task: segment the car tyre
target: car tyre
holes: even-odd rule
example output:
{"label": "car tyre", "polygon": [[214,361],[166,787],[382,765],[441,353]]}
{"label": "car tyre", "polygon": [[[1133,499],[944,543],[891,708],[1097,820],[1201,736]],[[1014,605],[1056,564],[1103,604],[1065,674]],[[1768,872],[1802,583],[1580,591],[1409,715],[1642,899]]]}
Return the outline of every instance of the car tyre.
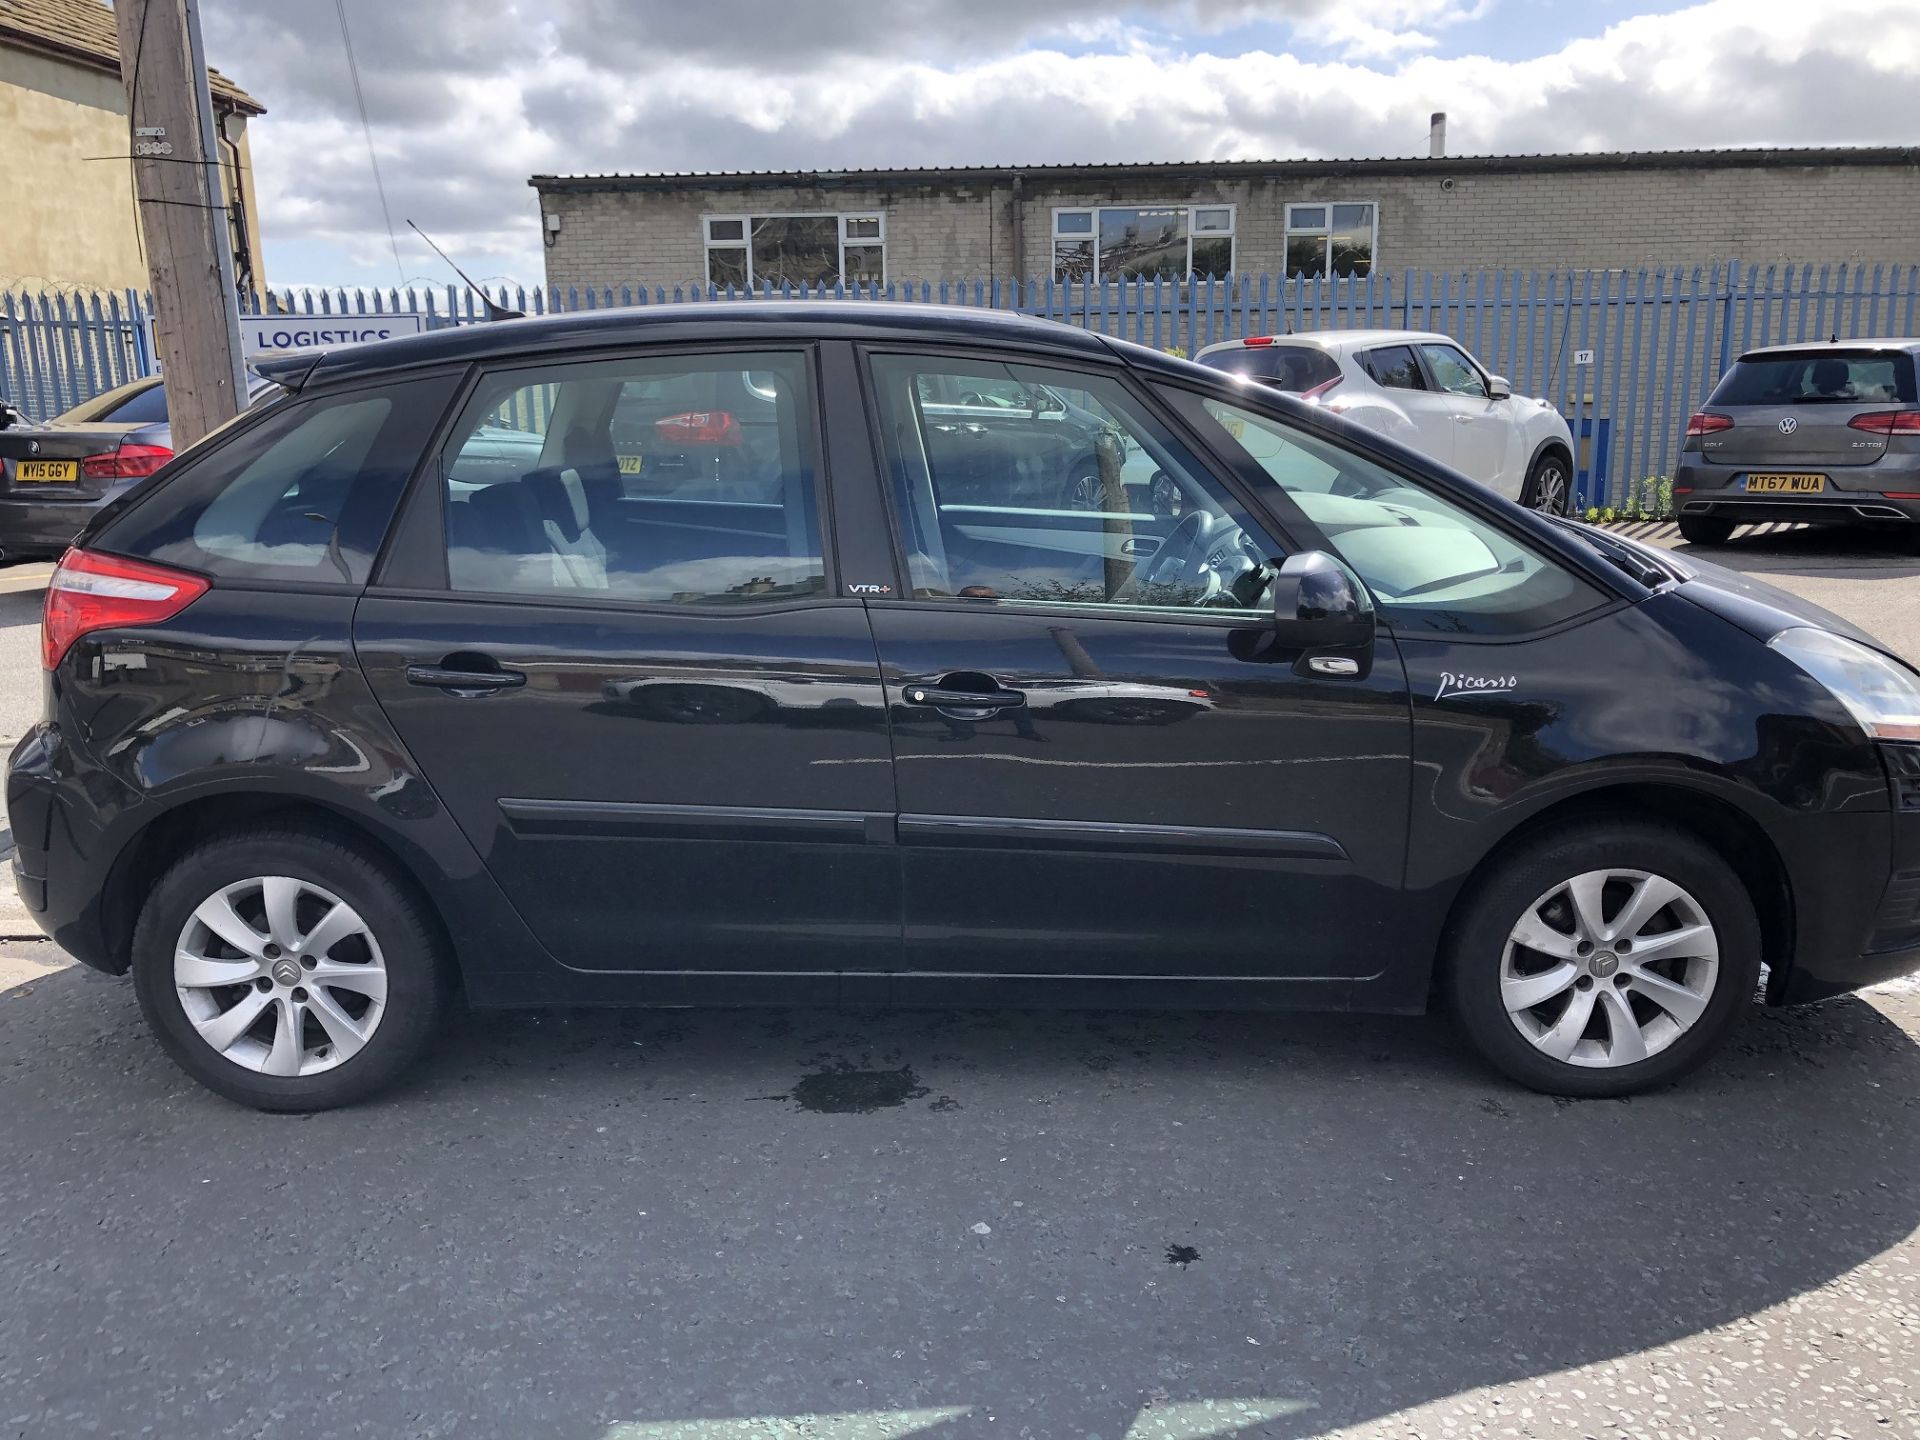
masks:
{"label": "car tyre", "polygon": [[444,1015],[454,972],[443,939],[418,899],[358,847],[332,834],[278,827],[235,832],[194,848],[167,870],[149,893],[134,931],[131,969],[140,1006],[165,1051],[193,1078],[228,1099],[266,1112],[314,1112],[354,1104],[388,1088],[425,1050]]}
{"label": "car tyre", "polygon": [[1708,516],[1694,516],[1682,515],[1678,520],[1678,527],[1681,535],[1689,544],[1706,545],[1723,545],[1730,539],[1736,524],[1730,520]]}
{"label": "car tyre", "polygon": [[1567,460],[1556,451],[1547,451],[1535,461],[1526,483],[1523,502],[1527,507],[1548,515],[1566,516],[1571,497],[1571,478]]}
{"label": "car tyre", "polygon": [[1444,956],[1446,986],[1460,1023],[1483,1057],[1512,1080],[1542,1093],[1583,1098],[1616,1097],[1670,1084],[1702,1063],[1722,1045],[1750,1004],[1760,973],[1760,931],[1751,895],[1729,865],[1690,832],[1660,822],[1623,818],[1588,821],[1545,833],[1497,859],[1474,883],[1451,927]]}

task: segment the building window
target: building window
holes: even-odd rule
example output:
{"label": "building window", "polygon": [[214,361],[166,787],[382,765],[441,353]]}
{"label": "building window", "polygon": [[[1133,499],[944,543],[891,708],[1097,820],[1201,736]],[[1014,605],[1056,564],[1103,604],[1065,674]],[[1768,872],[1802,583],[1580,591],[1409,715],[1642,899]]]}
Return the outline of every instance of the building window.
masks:
{"label": "building window", "polygon": [[1053,213],[1053,274],[1058,280],[1106,280],[1231,275],[1234,264],[1235,207],[1228,205],[1152,205],[1144,206],[1055,209]]}
{"label": "building window", "polygon": [[1377,242],[1377,206],[1372,203],[1319,203],[1286,205],[1286,274],[1307,276],[1364,276],[1372,271]]}
{"label": "building window", "polygon": [[753,216],[710,216],[703,220],[708,283],[718,286],[780,284],[885,283],[885,223],[883,215],[869,214],[788,214]]}

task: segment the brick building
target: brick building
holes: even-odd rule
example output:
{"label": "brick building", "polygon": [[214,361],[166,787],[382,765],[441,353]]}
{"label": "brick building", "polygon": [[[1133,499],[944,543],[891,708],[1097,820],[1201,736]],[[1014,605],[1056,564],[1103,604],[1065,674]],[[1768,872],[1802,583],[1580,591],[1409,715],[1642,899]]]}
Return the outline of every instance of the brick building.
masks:
{"label": "brick building", "polygon": [[1618,268],[1717,260],[1831,262],[1920,260],[1920,147],[1694,151],[1538,156],[641,175],[536,176],[549,284],[563,286],[846,280],[928,281],[1001,278],[1125,278],[1138,275],[1305,273],[1506,268]]}

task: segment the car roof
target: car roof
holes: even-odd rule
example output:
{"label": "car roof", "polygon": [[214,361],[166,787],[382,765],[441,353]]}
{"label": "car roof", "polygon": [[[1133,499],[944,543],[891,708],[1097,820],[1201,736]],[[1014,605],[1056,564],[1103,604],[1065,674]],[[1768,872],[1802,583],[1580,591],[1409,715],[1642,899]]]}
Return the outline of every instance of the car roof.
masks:
{"label": "car roof", "polygon": [[771,300],[694,302],[591,310],[462,325],[389,340],[255,361],[259,371],[289,389],[432,364],[463,363],[512,356],[532,356],[662,340],[845,339],[908,339],[1019,345],[1074,354],[1112,354],[1097,334],[1061,323],[983,307],[880,301]]}
{"label": "car roof", "polygon": [[[1392,329],[1349,329],[1289,332],[1265,337],[1275,345],[1298,344],[1327,351],[1384,344],[1427,342],[1457,344],[1450,337],[1436,332]],[[1204,355],[1231,348],[1246,348],[1246,337],[1236,340],[1221,342],[1204,347],[1197,355]]]}
{"label": "car roof", "polygon": [[1738,358],[1743,359],[1782,355],[1799,355],[1824,350],[1846,351],[1851,350],[1879,350],[1920,352],[1920,338],[1902,337],[1880,338],[1838,338],[1828,341],[1816,340],[1759,347],[1742,352]]}

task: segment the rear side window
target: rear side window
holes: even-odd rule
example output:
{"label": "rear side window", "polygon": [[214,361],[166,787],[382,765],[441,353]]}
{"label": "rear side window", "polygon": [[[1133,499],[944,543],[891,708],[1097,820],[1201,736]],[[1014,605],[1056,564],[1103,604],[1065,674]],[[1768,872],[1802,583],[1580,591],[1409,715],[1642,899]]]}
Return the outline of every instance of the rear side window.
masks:
{"label": "rear side window", "polygon": [[812,402],[805,356],[787,351],[668,355],[540,366],[488,374],[453,430],[442,458],[448,582],[455,591],[676,604],[764,603],[820,594],[826,586],[817,498]]}
{"label": "rear side window", "polygon": [[1308,346],[1275,345],[1236,348],[1203,356],[1202,363],[1219,370],[1259,382],[1288,393],[1300,393],[1338,379],[1340,374],[1337,363],[1323,352]]}
{"label": "rear side window", "polygon": [[283,403],[258,424],[188,462],[97,537],[104,549],[221,577],[362,585],[403,489],[451,395],[452,377],[439,377]]}
{"label": "rear side window", "polygon": [[1358,359],[1362,367],[1376,382],[1385,387],[1424,391],[1427,387],[1411,346],[1399,345],[1362,352]]}
{"label": "rear side window", "polygon": [[1821,347],[1802,352],[1748,356],[1737,360],[1713,391],[1708,403],[1713,406],[1826,404],[1916,403],[1916,390],[1913,358],[1906,353],[1863,351]]}

